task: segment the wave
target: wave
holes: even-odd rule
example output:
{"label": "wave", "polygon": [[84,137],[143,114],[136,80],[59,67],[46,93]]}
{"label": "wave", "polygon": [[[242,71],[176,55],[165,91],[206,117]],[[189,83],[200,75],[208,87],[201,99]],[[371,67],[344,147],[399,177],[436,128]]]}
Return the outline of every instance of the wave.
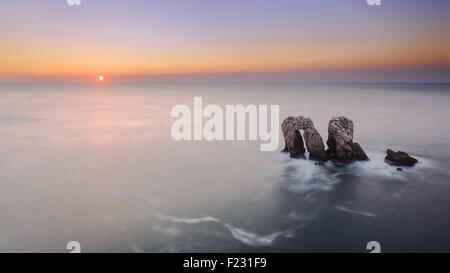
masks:
{"label": "wave", "polygon": [[[282,237],[286,238],[290,238],[294,236],[294,230],[278,231],[262,236],[252,232],[239,228],[233,226],[226,223],[223,224],[230,232],[233,237],[237,240],[245,244],[252,246],[267,246],[273,244],[278,238]],[[219,219],[209,216],[202,217],[196,218],[180,218],[161,214],[157,214],[157,217],[161,220],[171,221],[176,223],[197,224],[205,222],[211,222],[222,223]],[[163,231],[171,235],[177,235],[181,232],[177,229],[174,228],[175,232],[168,231],[168,228],[162,228],[157,225],[153,227],[159,231]]]}
{"label": "wave", "polygon": [[165,220],[177,223],[196,224],[206,222],[222,222],[218,219],[213,217],[208,216],[196,218],[181,218],[173,216],[168,216],[161,214],[157,214],[157,217],[163,220]]}
{"label": "wave", "polygon": [[243,229],[234,227],[230,225],[226,224],[226,226],[229,230],[234,238],[240,241],[245,244],[252,246],[268,246],[274,243],[277,239],[281,237],[290,238],[294,236],[294,231],[279,231],[266,235],[262,236],[255,233],[250,232]]}
{"label": "wave", "polygon": [[379,176],[392,179],[401,180],[406,180],[405,173],[397,171],[397,167],[387,164],[384,160],[385,154],[380,151],[375,152],[367,152],[367,154],[370,159],[369,161],[361,162],[356,162],[348,166],[348,168],[354,175],[371,176]]}
{"label": "wave", "polygon": [[342,181],[347,176],[364,176],[371,177],[376,176],[396,180],[407,181],[411,175],[423,177],[422,171],[425,169],[442,169],[431,160],[427,158],[414,156],[420,161],[414,168],[402,167],[403,171],[398,171],[396,166],[392,166],[386,163],[384,159],[386,153],[382,151],[366,151],[370,160],[357,162],[344,166],[337,165],[331,162],[327,162],[323,165],[316,165],[316,162],[303,159],[292,159],[286,154],[277,155],[277,159],[278,163],[266,169],[266,174],[271,177],[276,178],[280,181],[287,184],[287,188],[291,191],[305,193],[310,192],[329,191],[334,189],[335,185]]}
{"label": "wave", "polygon": [[307,222],[312,220],[318,216],[317,212],[315,211],[309,212],[308,214],[302,213],[297,212],[299,211],[293,210],[286,216],[286,217],[291,220],[297,222]]}
{"label": "wave", "polygon": [[341,205],[338,205],[334,207],[336,208],[336,209],[341,211],[349,213],[354,214],[362,215],[368,217],[375,217],[378,215],[368,212],[360,211],[352,209],[346,207]]}
{"label": "wave", "polygon": [[353,174],[363,176],[378,176],[396,180],[401,180],[405,181],[409,180],[412,173],[416,178],[418,174],[420,177],[423,170],[428,169],[439,168],[432,160],[424,157],[413,156],[418,159],[419,162],[413,167],[401,167],[402,171],[397,170],[398,167],[387,164],[384,159],[386,155],[384,151],[370,151],[366,153],[371,160],[364,162],[356,162],[348,166],[348,168]]}
{"label": "wave", "polygon": [[288,183],[288,189],[295,192],[325,191],[329,191],[334,189],[334,185],[340,181],[329,169],[327,165],[323,166],[318,166],[314,164],[317,162],[303,159],[290,159],[288,155],[282,155],[282,162],[272,169],[271,175],[275,176],[276,175],[283,177],[283,181]]}

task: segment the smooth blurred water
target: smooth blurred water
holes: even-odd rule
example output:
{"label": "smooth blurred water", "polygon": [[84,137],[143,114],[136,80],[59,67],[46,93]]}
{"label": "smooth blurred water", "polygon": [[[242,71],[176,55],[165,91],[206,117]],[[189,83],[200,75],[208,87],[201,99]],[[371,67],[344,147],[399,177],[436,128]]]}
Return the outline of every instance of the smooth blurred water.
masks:
{"label": "smooth blurred water", "polygon": [[[366,243],[375,239],[381,243],[382,251],[450,252],[450,152],[450,84],[335,84],[225,83],[219,84],[170,83],[166,84],[0,84],[0,252],[16,251],[63,252],[68,241],[80,241],[83,252],[311,252],[366,252]],[[327,137],[328,121],[332,116],[343,115],[353,120],[355,125],[355,140],[365,149],[371,160],[342,167],[332,165],[318,166],[309,161],[292,159],[279,152],[261,152],[257,141],[201,142],[173,141],[170,135],[170,128],[175,119],[170,117],[171,108],[177,104],[193,105],[193,96],[203,96],[203,104],[257,104],[280,104],[280,121],[290,115],[311,117],[323,138]],[[385,148],[406,151],[419,159],[420,165],[400,172],[383,162]]]}

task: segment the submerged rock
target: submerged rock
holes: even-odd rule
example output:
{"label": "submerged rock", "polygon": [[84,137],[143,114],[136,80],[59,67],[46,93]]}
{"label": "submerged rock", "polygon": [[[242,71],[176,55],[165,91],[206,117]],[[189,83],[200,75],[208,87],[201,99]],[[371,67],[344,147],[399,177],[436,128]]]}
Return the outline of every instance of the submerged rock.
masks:
{"label": "submerged rock", "polygon": [[329,133],[327,143],[328,147],[327,154],[329,159],[339,162],[345,162],[362,161],[369,160],[366,154],[359,144],[353,142],[353,135],[354,129],[353,122],[349,119],[345,117],[341,116],[339,117],[334,117],[329,121],[328,132]]}
{"label": "submerged rock", "polygon": [[389,149],[388,148],[386,152],[387,154],[385,160],[388,164],[396,166],[402,166],[411,167],[415,165],[418,161],[417,159],[410,156],[405,152],[401,151],[395,152]]}
{"label": "submerged rock", "polygon": [[[329,123],[328,131],[329,135],[327,143],[329,149],[325,151],[323,140],[319,133],[315,128],[311,119],[302,116],[296,117],[290,116],[283,121],[281,126],[285,142],[285,147],[283,152],[289,152],[292,158],[303,158],[306,151],[304,143],[309,154],[309,159],[320,161],[332,160],[338,162],[346,163],[358,160],[368,160],[368,158],[363,150],[358,143],[353,143],[353,122],[345,117],[332,118]],[[301,131],[303,131],[303,138],[302,136]]]}

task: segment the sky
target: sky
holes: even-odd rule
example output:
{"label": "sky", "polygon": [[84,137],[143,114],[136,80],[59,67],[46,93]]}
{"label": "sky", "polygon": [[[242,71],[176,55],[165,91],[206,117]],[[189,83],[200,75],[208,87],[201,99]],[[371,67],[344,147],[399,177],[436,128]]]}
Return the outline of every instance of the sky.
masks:
{"label": "sky", "polygon": [[363,0],[167,0],[81,0],[81,6],[70,6],[63,0],[0,0],[0,81],[92,81],[103,75],[107,81],[200,80],[268,79],[275,80],[320,81],[450,81],[450,0],[382,0],[382,6],[370,6]]}

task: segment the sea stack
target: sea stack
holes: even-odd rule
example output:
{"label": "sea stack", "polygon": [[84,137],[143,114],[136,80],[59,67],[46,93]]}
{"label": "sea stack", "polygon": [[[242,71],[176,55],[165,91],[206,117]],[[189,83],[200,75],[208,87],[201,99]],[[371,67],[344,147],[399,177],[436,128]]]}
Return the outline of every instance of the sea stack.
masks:
{"label": "sea stack", "polygon": [[303,139],[299,131],[295,129],[295,125],[296,119],[295,117],[288,117],[283,121],[282,125],[282,129],[283,135],[285,139],[285,145],[284,152],[289,152],[291,158],[305,158],[305,149]]}
{"label": "sea stack", "polygon": [[368,158],[366,154],[359,144],[353,142],[353,135],[354,129],[353,122],[349,119],[345,117],[341,116],[339,117],[334,117],[329,121],[328,132],[329,133],[327,143],[328,147],[327,154],[329,159],[334,161],[341,162],[366,161]]}
{"label": "sea stack", "polygon": [[[286,118],[283,122],[281,126],[286,145],[284,151],[290,153],[291,158],[298,158],[305,157],[305,151],[304,142],[306,145],[306,147],[309,154],[309,158],[321,161],[326,161],[326,155],[322,138],[318,132],[315,128],[313,123],[310,118],[306,118],[302,116],[296,117],[291,116]],[[303,132],[304,143],[303,140],[300,131],[304,131]]]}
{"label": "sea stack", "polygon": [[[326,151],[323,142],[322,138],[319,133],[315,128],[311,119],[302,116],[296,117],[290,116],[285,119],[281,126],[285,142],[285,147],[283,152],[289,152],[292,158],[304,158],[306,151],[304,145],[306,143],[306,148],[309,154],[309,159],[325,162],[323,161],[331,160],[336,162],[347,163],[355,161],[368,160],[368,157],[358,143],[353,143],[353,122],[345,117],[334,117],[330,120],[328,130],[329,134],[327,143],[328,147]],[[303,138],[301,132],[301,131],[303,131]]]}

